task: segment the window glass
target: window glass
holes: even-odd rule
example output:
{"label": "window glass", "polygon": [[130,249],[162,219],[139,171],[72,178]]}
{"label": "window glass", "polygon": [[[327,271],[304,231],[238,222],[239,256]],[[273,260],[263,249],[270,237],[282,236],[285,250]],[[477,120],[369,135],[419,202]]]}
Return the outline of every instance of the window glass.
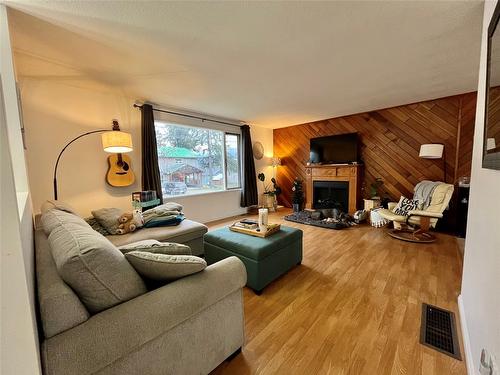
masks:
{"label": "window glass", "polygon": [[226,185],[228,189],[236,188],[240,188],[240,175],[239,140],[239,135],[235,134],[226,134],[225,137],[226,161],[226,177],[227,185]]}
{"label": "window glass", "polygon": [[[169,196],[186,195],[220,191],[226,189],[226,177],[228,188],[239,187],[239,135],[226,134],[222,131],[195,127],[191,127],[156,121],[155,126],[157,141],[158,155],[163,194]],[[227,166],[227,173],[224,167]]]}

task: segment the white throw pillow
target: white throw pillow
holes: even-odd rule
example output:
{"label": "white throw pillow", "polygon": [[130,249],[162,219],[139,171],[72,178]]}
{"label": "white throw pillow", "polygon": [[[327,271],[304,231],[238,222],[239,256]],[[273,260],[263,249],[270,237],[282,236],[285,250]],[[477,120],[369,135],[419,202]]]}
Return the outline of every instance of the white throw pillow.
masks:
{"label": "white throw pillow", "polygon": [[130,251],[124,255],[130,263],[141,276],[147,279],[159,281],[171,281],[202,271],[208,266],[204,259],[194,256],[182,255],[174,255],[160,254],[142,251]]}
{"label": "white throw pillow", "polygon": [[393,212],[398,215],[404,216],[408,216],[408,212],[419,208],[419,203],[418,201],[401,196],[399,201],[397,205],[394,209]]}
{"label": "white throw pillow", "polygon": [[193,255],[190,247],[186,245],[182,244],[166,242],[162,242],[152,239],[149,240],[144,240],[120,246],[117,248],[124,254],[131,251],[144,251],[154,253],[173,255]]}

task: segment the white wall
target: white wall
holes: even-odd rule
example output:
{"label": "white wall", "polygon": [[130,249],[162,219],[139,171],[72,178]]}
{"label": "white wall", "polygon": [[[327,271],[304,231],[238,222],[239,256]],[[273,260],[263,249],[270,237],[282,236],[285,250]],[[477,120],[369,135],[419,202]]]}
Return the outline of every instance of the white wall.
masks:
{"label": "white wall", "polygon": [[117,91],[95,85],[91,86],[75,82],[62,82],[49,79],[36,79],[20,76],[20,86],[26,135],[28,172],[34,209],[38,213],[42,203],[48,199],[53,199],[53,188],[52,181],[54,164],[59,153],[66,143],[76,136],[88,131],[111,128],[111,121],[115,118],[119,120],[121,129],[131,133],[133,138],[134,151],[129,154],[136,177],[136,181],[132,186],[119,188],[109,186],[104,179],[108,168],[107,155],[102,148],[100,134],[93,134],[80,139],[69,147],[62,156],[58,170],[58,191],[59,199],[72,205],[81,215],[88,216],[91,210],[103,207],[116,207],[124,209],[131,209],[131,192],[141,190],[140,156],[141,152],[140,129],[140,111],[132,107],[133,101]]}
{"label": "white wall", "polygon": [[[270,180],[273,175],[273,168],[270,166],[273,155],[273,130],[268,128],[259,127],[253,126],[251,130],[252,143],[261,142],[264,148],[264,157],[259,160],[255,160],[255,166],[257,174],[264,173],[266,177],[266,183],[270,183]],[[264,190],[262,183],[259,181],[257,181],[257,185],[259,194],[259,203],[261,203],[262,197]],[[278,174],[280,170],[276,170],[276,174]]]}
{"label": "white wall", "polygon": [[33,375],[41,373],[35,312],[33,234],[32,212],[20,128],[20,123],[14,72],[13,68],[6,9],[4,5],[0,4],[0,128],[1,151],[0,218],[0,343],[0,374],[25,374]]}
{"label": "white wall", "polygon": [[483,138],[486,67],[486,53],[487,29],[497,1],[485,1],[483,28],[478,90],[478,94],[471,180],[470,202],[462,284],[462,293],[459,300],[464,338],[466,345],[466,352],[469,356],[468,361],[469,374],[478,374],[478,369],[481,349],[485,348],[497,357],[497,361],[500,365],[500,216],[500,171],[484,169],[481,166]]}
{"label": "white wall", "polygon": [[[111,187],[105,181],[105,174],[107,170],[107,155],[102,149],[99,134],[91,135],[77,141],[66,150],[59,165],[58,176],[59,199],[68,202],[82,215],[90,215],[91,210],[103,207],[118,207],[126,210],[131,209],[131,192],[141,190],[141,167],[140,111],[132,107],[134,99],[129,98],[118,90],[93,82],[83,80],[63,81],[56,79],[25,76],[20,75],[20,85],[27,144],[27,163],[34,209],[36,213],[44,201],[53,197],[52,183],[53,167],[58,154],[66,142],[84,132],[109,127],[113,118],[118,118],[122,129],[133,134],[134,151],[129,155],[132,160],[132,167],[136,175],[136,183],[130,187],[122,188]],[[240,198],[240,191],[231,191],[188,197],[176,197],[175,200],[184,205],[184,210],[187,217],[200,222],[206,222],[245,213],[247,211],[239,206]],[[268,167],[272,153],[272,130],[252,126],[252,140],[261,142],[265,145],[266,157],[256,163],[256,170],[265,172],[269,179],[272,174],[272,168]]]}

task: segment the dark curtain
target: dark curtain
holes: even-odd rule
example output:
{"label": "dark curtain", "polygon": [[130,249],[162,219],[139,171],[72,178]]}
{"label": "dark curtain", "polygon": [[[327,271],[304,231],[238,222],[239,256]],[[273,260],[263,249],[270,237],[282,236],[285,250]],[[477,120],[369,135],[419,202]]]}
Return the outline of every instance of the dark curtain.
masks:
{"label": "dark curtain", "polygon": [[160,201],[160,203],[163,203],[163,199],[160,174],[158,160],[157,146],[155,130],[153,110],[152,106],[148,104],[144,104],[141,109],[142,118],[141,119],[142,156],[142,190],[155,190]]}
{"label": "dark curtain", "polygon": [[242,154],[243,158],[242,169],[242,178],[243,182],[240,206],[245,207],[253,206],[258,204],[258,196],[255,166],[252,148],[252,144],[250,132],[250,128],[247,124],[241,127],[242,142]]}

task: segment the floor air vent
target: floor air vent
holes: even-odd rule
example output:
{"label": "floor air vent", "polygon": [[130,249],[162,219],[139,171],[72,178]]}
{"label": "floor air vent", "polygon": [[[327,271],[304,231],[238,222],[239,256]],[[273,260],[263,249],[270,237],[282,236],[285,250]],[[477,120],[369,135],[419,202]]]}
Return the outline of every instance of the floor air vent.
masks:
{"label": "floor air vent", "polygon": [[422,309],[421,330],[420,340],[421,344],[428,346],[440,352],[455,358],[461,360],[460,352],[456,330],[454,313],[450,311],[444,310],[434,306],[423,303]]}

